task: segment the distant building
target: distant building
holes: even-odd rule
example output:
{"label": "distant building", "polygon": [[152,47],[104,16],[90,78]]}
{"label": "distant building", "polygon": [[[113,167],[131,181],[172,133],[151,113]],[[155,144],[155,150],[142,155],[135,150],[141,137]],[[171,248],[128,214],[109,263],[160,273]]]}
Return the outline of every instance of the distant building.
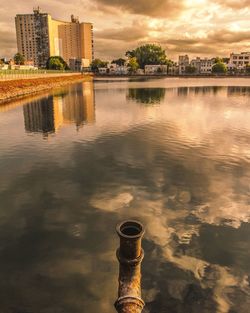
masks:
{"label": "distant building", "polygon": [[1,64],[0,65],[0,70],[8,70],[9,69],[9,65],[7,64],[3,64],[5,63]]}
{"label": "distant building", "polygon": [[70,58],[69,61],[69,66],[72,71],[81,72],[86,68],[89,68],[90,66],[90,64],[89,59],[82,59],[74,58]]}
{"label": "distant building", "polygon": [[215,59],[213,58],[214,59],[210,59],[204,58],[206,59],[201,59],[200,70],[200,74],[211,74],[212,72],[212,68],[215,63]]}
{"label": "distant building", "polygon": [[38,70],[38,68],[33,66],[34,65],[27,65],[29,64],[25,65],[27,64],[23,65],[19,65],[13,64],[15,65],[10,65],[9,68],[13,70],[23,70],[28,71],[26,70],[31,70],[35,71],[33,70]]}
{"label": "distant building", "polygon": [[230,54],[230,58],[227,66],[229,70],[233,70],[244,71],[247,65],[250,65],[250,52],[243,52],[239,54],[233,53]]}
{"label": "distant building", "polygon": [[5,57],[3,58],[2,59],[1,57],[0,62],[2,62],[6,64],[7,64],[7,58]]}
{"label": "distant building", "polygon": [[186,67],[189,66],[189,56],[187,55],[181,55],[183,56],[179,56],[179,74],[181,75],[185,74],[186,70]]}
{"label": "distant building", "polygon": [[145,74],[148,75],[162,74],[169,75],[178,75],[179,73],[179,67],[176,65],[178,64],[173,64],[169,65],[146,65],[145,68]]}
{"label": "distant building", "polygon": [[175,63],[171,65],[170,64],[168,71],[168,75],[178,75],[179,73],[179,66]]}
{"label": "distant building", "polygon": [[107,74],[108,72],[108,68],[106,67],[100,67],[102,68],[98,68],[98,72],[101,74]]}
{"label": "distant building", "polygon": [[128,74],[128,67],[126,65],[122,66],[120,66],[116,64],[113,63],[108,65],[108,70],[109,74],[114,75],[124,75]]}
{"label": "distant building", "polygon": [[196,59],[191,60],[190,65],[196,68],[196,73],[198,74],[200,73],[201,65],[201,59],[200,57],[196,57]]}
{"label": "distant building", "polygon": [[16,32],[18,52],[25,56],[25,60],[32,60],[35,66],[41,67],[45,67],[47,61],[50,56],[61,56],[69,65],[69,61],[71,58],[84,59],[88,59],[91,64],[93,57],[93,25],[90,23],[80,23],[78,19],[72,15],[71,18],[71,22],[66,22],[53,19],[48,13],[42,13],[39,8],[36,9],[34,9],[33,14],[18,14],[15,19],[16,27]]}
{"label": "distant building", "polygon": [[212,68],[215,63],[215,59],[210,59],[206,58],[202,59],[200,57],[196,57],[198,58],[191,60],[190,65],[195,67],[196,69],[196,73],[199,74],[203,74],[203,75],[207,74],[211,74],[212,72]]}
{"label": "distant building", "polygon": [[168,70],[168,66],[166,65],[145,65],[145,74],[149,75],[154,74],[167,74]]}

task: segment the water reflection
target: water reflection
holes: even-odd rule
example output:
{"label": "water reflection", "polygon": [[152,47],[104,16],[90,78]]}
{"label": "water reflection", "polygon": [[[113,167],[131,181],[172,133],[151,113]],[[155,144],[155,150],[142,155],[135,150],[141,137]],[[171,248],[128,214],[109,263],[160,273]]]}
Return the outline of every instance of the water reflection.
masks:
{"label": "water reflection", "polygon": [[49,96],[48,98],[44,98],[35,102],[32,102],[24,106],[23,105],[23,110],[25,126],[25,130],[29,132],[40,132],[45,133],[55,132],[59,127],[62,123],[62,119],[60,117],[60,106],[55,105],[54,101],[53,96]]}
{"label": "water reflection", "polygon": [[[93,127],[86,127],[84,132],[75,132],[74,126],[69,133],[58,132],[51,141],[41,140],[41,136],[20,136],[23,129],[22,110],[5,112],[0,125],[0,133],[5,142],[1,147],[0,169],[3,182],[0,186],[0,308],[4,313],[35,312],[47,313],[114,312],[113,303],[116,297],[118,270],[115,254],[117,244],[114,229],[117,222],[128,217],[141,219],[148,228],[144,242],[145,256],[143,267],[143,296],[147,303],[145,312],[202,313],[247,313],[250,303],[249,268],[250,218],[250,120],[249,97],[245,91],[232,91],[235,97],[229,96],[229,87],[224,87],[215,92],[213,88],[188,87],[184,92],[189,94],[184,99],[178,92],[178,87],[167,89],[160,106],[141,106],[133,101],[126,101],[129,93],[126,85],[108,90],[95,89],[97,118]],[[56,129],[54,105],[62,108],[58,125],[65,125],[68,119],[75,125],[83,122],[83,111],[77,109],[78,98],[77,89],[72,89],[73,105],[68,113],[64,115],[63,105],[68,93],[53,96],[53,106],[49,100],[44,116],[48,116],[51,107],[54,124],[52,128]],[[12,135],[12,126],[21,124],[18,134]],[[23,140],[16,145],[16,137]],[[131,89],[137,89],[132,83]],[[45,129],[52,125],[50,121]]]}
{"label": "water reflection", "polygon": [[[228,96],[250,96],[250,87],[232,86],[227,87],[223,86],[197,86],[193,87],[176,87],[178,97],[184,97],[198,95],[215,95],[219,92],[226,92]],[[135,100],[136,102],[148,105],[157,104],[161,103],[164,99],[165,95],[173,92],[174,88],[129,88],[126,96],[128,100]]]}
{"label": "water reflection", "polygon": [[131,89],[128,89],[128,91],[127,98],[133,100],[134,100],[140,103],[148,105],[149,104],[155,104],[159,103],[164,99],[166,90],[165,88],[136,88]]}
{"label": "water reflection", "polygon": [[45,98],[40,99],[31,102],[23,106],[23,110],[25,129],[28,132],[41,132],[46,135],[47,134],[56,132],[61,126],[68,124],[75,124],[78,130],[83,124],[90,123],[94,123],[95,119],[95,110],[94,97],[93,82],[85,82],[82,84],[77,84],[73,86],[66,92],[57,93],[53,95],[49,95]]}
{"label": "water reflection", "polygon": [[177,89],[177,93],[179,96],[183,96],[185,97],[189,95],[207,95],[211,94],[216,95],[219,91],[226,90],[224,89],[228,87],[216,86],[206,86],[200,87],[178,87]]}
{"label": "water reflection", "polygon": [[233,86],[229,86],[228,89],[228,93],[229,97],[230,95],[245,96],[250,96],[250,87]]}
{"label": "water reflection", "polygon": [[57,99],[58,102],[62,101],[63,113],[63,123],[75,123],[76,126],[79,127],[85,123],[95,123],[95,113],[94,96],[93,83],[88,82],[80,85],[80,84],[75,86],[70,89],[70,92],[63,97]]}

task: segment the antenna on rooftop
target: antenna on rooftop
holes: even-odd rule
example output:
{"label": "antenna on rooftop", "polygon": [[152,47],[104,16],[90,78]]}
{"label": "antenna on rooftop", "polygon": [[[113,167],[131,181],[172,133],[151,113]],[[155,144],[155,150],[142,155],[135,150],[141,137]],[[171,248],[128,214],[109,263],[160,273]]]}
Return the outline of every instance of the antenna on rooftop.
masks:
{"label": "antenna on rooftop", "polygon": [[39,6],[38,7],[34,7],[33,10],[34,14],[39,14],[41,10]]}
{"label": "antenna on rooftop", "polygon": [[79,23],[79,17],[75,16],[72,14],[71,17],[71,22],[74,23]]}

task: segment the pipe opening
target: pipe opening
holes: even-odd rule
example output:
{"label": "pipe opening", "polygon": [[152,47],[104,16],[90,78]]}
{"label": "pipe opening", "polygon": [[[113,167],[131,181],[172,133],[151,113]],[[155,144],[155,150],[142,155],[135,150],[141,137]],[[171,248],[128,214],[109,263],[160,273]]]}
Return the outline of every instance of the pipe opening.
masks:
{"label": "pipe opening", "polygon": [[119,225],[118,224],[117,230],[119,234],[120,235],[124,237],[131,238],[141,237],[144,231],[142,224],[136,221],[125,221],[125,222]]}

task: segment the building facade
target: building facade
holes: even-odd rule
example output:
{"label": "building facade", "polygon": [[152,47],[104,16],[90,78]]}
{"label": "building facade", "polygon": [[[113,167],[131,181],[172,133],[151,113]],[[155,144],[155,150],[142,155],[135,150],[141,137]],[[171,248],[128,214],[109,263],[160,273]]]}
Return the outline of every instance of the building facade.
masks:
{"label": "building facade", "polygon": [[168,70],[168,66],[166,65],[145,65],[145,73],[146,75],[157,74],[167,74]]}
{"label": "building facade", "polygon": [[191,60],[190,64],[191,66],[196,68],[196,72],[194,73],[198,74],[200,73],[201,63],[201,59],[200,57],[196,57],[196,59]]}
{"label": "building facade", "polygon": [[250,65],[250,52],[243,52],[238,54],[234,53],[231,53],[230,55],[230,59],[228,65],[229,70],[246,70],[244,69],[248,66],[246,65]]}
{"label": "building facade", "polygon": [[110,63],[112,64],[108,64],[108,73],[112,75],[127,75],[128,73],[128,68],[126,64],[122,66],[116,65],[118,64]]}
{"label": "building facade", "polygon": [[74,58],[79,60],[88,59],[90,64],[92,61],[94,56],[93,43],[93,25],[90,23],[80,23],[78,19],[72,15],[71,18],[71,22],[66,22],[53,19],[48,13],[42,13],[39,8],[33,10],[33,14],[17,14],[15,20],[18,52],[25,56],[25,60],[33,61],[35,66],[41,67],[45,67],[47,61],[50,56],[61,56],[69,65],[69,60]]}
{"label": "building facade", "polygon": [[189,66],[189,56],[187,55],[181,55],[183,56],[179,56],[179,75],[181,75],[185,74],[186,70],[186,67]]}
{"label": "building facade", "polygon": [[190,65],[195,67],[196,69],[196,74],[204,74],[202,75],[211,74],[212,72],[212,68],[215,63],[215,59],[210,59],[206,58],[202,59],[200,57],[196,57],[198,58],[191,60]]}
{"label": "building facade", "polygon": [[72,71],[80,72],[85,71],[83,70],[90,67],[90,64],[89,59],[70,58],[69,61],[69,66]]}
{"label": "building facade", "polygon": [[204,58],[206,59],[201,59],[200,70],[200,74],[211,74],[212,72],[213,65],[215,64],[215,59],[210,59]]}

